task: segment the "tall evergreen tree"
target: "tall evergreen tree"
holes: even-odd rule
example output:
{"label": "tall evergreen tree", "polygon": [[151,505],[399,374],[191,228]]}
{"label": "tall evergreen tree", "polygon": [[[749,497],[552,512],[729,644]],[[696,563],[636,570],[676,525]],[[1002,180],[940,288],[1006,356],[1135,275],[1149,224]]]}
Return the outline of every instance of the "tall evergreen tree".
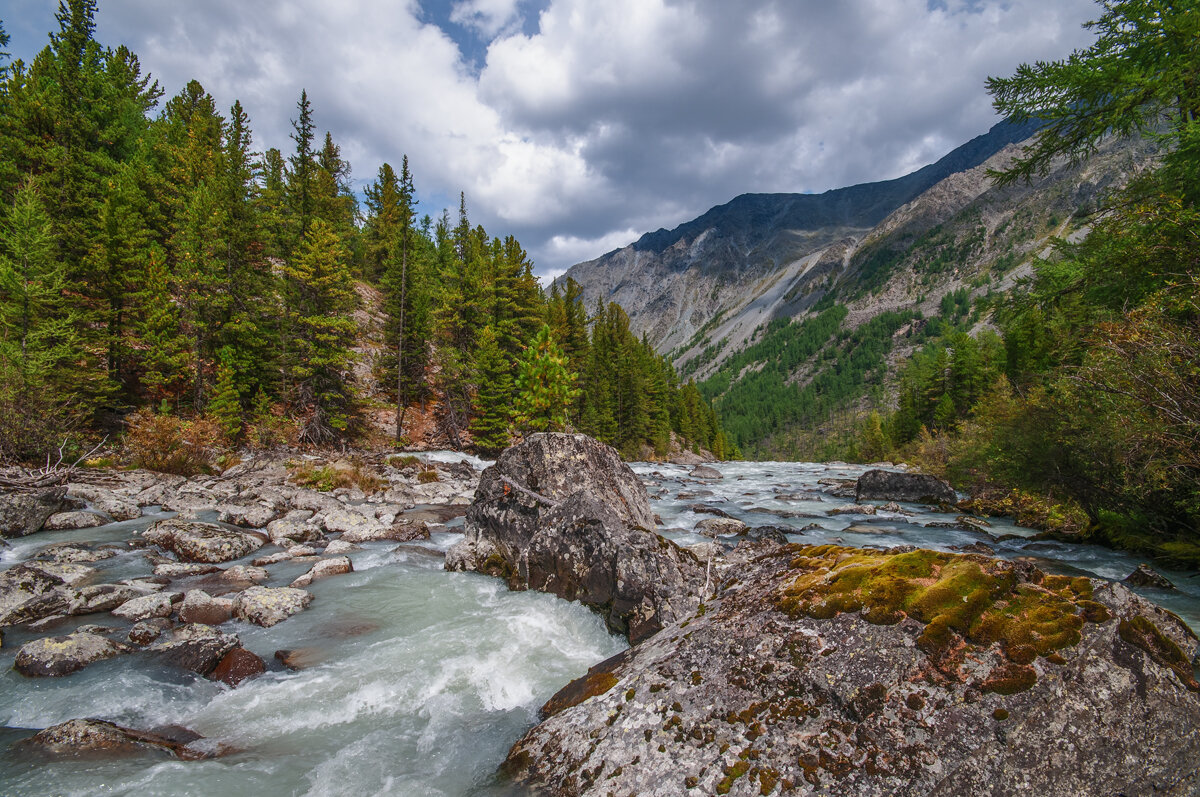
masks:
{"label": "tall evergreen tree", "polygon": [[575,387],[576,375],[567,370],[567,360],[553,339],[548,326],[544,324],[519,362],[513,413],[517,426],[524,431],[563,431],[569,428],[569,410],[577,392]]}
{"label": "tall evergreen tree", "polygon": [[470,424],[470,429],[476,449],[484,456],[494,456],[509,445],[513,385],[511,364],[500,348],[494,331],[489,325],[481,333],[477,369],[479,382],[473,406],[474,416]]}

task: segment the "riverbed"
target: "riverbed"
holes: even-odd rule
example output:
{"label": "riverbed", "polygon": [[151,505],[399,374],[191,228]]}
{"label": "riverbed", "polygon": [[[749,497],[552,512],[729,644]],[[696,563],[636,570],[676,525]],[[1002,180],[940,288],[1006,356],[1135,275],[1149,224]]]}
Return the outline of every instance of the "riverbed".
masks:
{"label": "riverbed", "polygon": [[[419,544],[369,543],[351,554],[355,572],[315,582],[309,589],[316,596],[309,609],[270,629],[233,621],[222,626],[276,668],[235,688],[156,665],[137,653],[101,662],[64,678],[31,680],[11,670],[16,648],[38,635],[10,628],[0,652],[0,791],[5,795],[91,794],[418,795],[500,795],[512,793],[494,774],[509,748],[537,719],[538,709],[557,689],[626,646],[588,609],[546,595],[508,592],[499,581],[476,574],[444,572],[440,555],[460,537],[452,527]],[[1045,569],[1120,580],[1137,566],[1139,559],[1101,548],[1030,540],[1035,533],[995,519],[987,529],[964,527],[956,517],[909,504],[873,514],[830,514],[854,501],[834,496],[829,480],[857,478],[863,467],[793,463],[722,463],[720,480],[693,479],[689,467],[640,462],[633,467],[646,484],[664,534],[685,545],[708,541],[694,530],[715,509],[752,526],[782,526],[794,542],[884,547],[907,544],[953,551],[983,544],[1003,558],[1032,557]],[[35,759],[11,745],[41,728],[77,717],[95,717],[142,729],[180,725],[206,737],[206,744],[226,752],[211,760],[182,762],[156,754],[120,759]],[[0,569],[11,567],[54,542],[120,543],[167,514],[149,514],[139,520],[84,530],[33,534],[0,552]],[[1162,571],[1180,590],[1138,589],[1200,629],[1200,583],[1186,574]],[[103,581],[146,575],[151,569],[139,550],[127,550],[95,564]],[[106,613],[75,618],[45,633],[63,634],[84,623],[108,626],[119,640],[128,624]],[[287,584],[306,568],[285,562],[270,566],[271,586]],[[291,650],[303,669],[292,671],[274,662],[275,650]]]}

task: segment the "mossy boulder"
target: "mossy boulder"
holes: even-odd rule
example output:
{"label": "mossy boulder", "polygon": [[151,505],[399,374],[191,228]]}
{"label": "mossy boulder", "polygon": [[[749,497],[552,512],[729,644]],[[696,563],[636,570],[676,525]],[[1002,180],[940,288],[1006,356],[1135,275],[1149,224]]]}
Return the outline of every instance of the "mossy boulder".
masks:
{"label": "mossy boulder", "polygon": [[1192,795],[1200,788],[1200,736],[1184,729],[1200,728],[1200,693],[1191,667],[1198,641],[1178,618],[1115,583],[1049,575],[1028,564],[920,550],[881,551],[746,543],[731,553],[716,595],[692,616],[668,626],[614,662],[597,668],[547,705],[563,706],[513,746],[504,769],[519,783],[559,795],[651,794],[835,794],[839,795],[1012,794],[1074,795],[1100,793]]}

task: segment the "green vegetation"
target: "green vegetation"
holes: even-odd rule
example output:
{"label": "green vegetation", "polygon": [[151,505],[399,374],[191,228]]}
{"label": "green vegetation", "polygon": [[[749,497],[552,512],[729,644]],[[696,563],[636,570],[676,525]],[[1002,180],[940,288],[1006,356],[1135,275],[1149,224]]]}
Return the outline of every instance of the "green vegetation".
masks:
{"label": "green vegetation", "polygon": [[[881,425],[892,452],[943,474],[979,495],[978,507],[1017,508],[1045,528],[1074,532],[1080,537],[1151,553],[1176,566],[1200,567],[1200,261],[1195,244],[1200,228],[1200,91],[1194,78],[1200,57],[1190,45],[1200,33],[1200,17],[1193,8],[1150,2],[1115,2],[1092,27],[1099,34],[1094,46],[1063,61],[1022,66],[1013,77],[988,81],[998,109],[1017,120],[1035,117],[1051,120],[1024,155],[997,179],[1004,184],[1044,172],[1053,156],[1087,157],[1105,135],[1139,132],[1159,138],[1165,154],[1160,165],[1109,199],[1109,210],[1082,242],[1059,244],[1051,257],[1036,261],[1033,281],[994,308],[999,337],[986,333],[972,339],[955,330],[946,331],[914,355],[901,372],[900,408]],[[962,316],[958,299],[943,308]]]}
{"label": "green vegetation", "polygon": [[[733,456],[711,410],[644,341],[634,339],[615,304],[588,318],[575,284],[543,294],[526,252],[512,236],[493,236],[469,220],[465,195],[460,197],[457,219],[417,217],[415,179],[405,155],[398,171],[384,162],[360,206],[351,188],[351,170],[331,132],[319,134],[316,111],[305,90],[300,93],[289,146],[252,153],[250,117],[238,101],[224,114],[196,80],[158,107],[162,92],[127,48],[107,48],[95,40],[96,0],[63,0],[56,17],[59,28],[31,64],[0,57],[0,459],[37,461],[64,440],[113,431],[128,420],[130,456],[179,471],[202,469],[219,460],[223,446],[340,443],[364,436],[363,406],[387,403],[396,406],[395,441],[405,443],[410,406],[435,407],[437,431],[453,445],[493,453],[508,443],[513,420],[524,430],[575,427],[614,443],[628,456],[667,451],[672,432],[690,445]],[[203,457],[186,439],[193,430],[216,429]],[[361,327],[363,296],[382,317]],[[573,384],[585,384],[592,395],[573,393]],[[363,351],[375,349],[374,362],[362,363]]]}

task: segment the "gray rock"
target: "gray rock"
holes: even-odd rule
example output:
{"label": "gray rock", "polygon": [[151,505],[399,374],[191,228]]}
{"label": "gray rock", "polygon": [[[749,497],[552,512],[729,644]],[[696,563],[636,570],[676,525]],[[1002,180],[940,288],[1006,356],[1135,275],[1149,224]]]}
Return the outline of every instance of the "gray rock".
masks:
{"label": "gray rock", "polygon": [[253,566],[261,568],[284,561],[289,560],[293,558],[292,554],[286,551],[281,551],[275,553],[260,557],[255,558],[252,562]]}
{"label": "gray rock", "polygon": [[473,570],[503,577],[512,589],[537,589],[596,608],[614,630],[628,634],[632,642],[644,639],[695,608],[705,581],[704,569],[694,555],[652,532],[654,521],[642,483],[613,449],[583,435],[536,434],[501,454],[495,465],[485,470],[465,522],[465,538],[447,553],[445,567],[450,570]]}
{"label": "gray rock", "polygon": [[958,500],[955,491],[947,482],[932,475],[895,472],[881,469],[865,471],[856,482],[855,501],[874,500],[901,501],[913,503],[952,504]]}
{"label": "gray rock", "polygon": [[13,666],[20,674],[32,677],[54,677],[63,676],[79,670],[94,662],[110,658],[129,651],[128,647],[96,634],[86,633],[76,633],[66,636],[49,637],[31,641],[20,647]]}
{"label": "gray rock", "polygon": [[142,511],[137,501],[119,495],[110,490],[95,485],[78,483],[70,483],[68,487],[68,496],[86,501],[92,509],[110,517],[115,521],[122,521],[135,519],[141,517]]}
{"label": "gray rock", "polygon": [[876,507],[869,504],[849,504],[833,508],[827,511],[827,514],[831,516],[847,514],[868,515],[876,515]]}
{"label": "gray rock", "polygon": [[128,602],[143,596],[145,592],[129,585],[117,584],[98,584],[79,588],[80,604],[71,612],[78,615],[112,610]]}
{"label": "gray rock", "polygon": [[0,537],[22,537],[39,531],[51,516],[67,508],[67,487],[53,487],[34,491],[11,491],[0,494]]}
{"label": "gray rock", "polygon": [[361,547],[353,543],[341,539],[330,541],[324,550],[325,555],[338,555],[360,550],[362,550]]}
{"label": "gray rock", "polygon": [[[801,546],[780,546],[743,558],[706,609],[596,667],[545,705],[545,720],[512,747],[504,769],[519,785],[559,796],[791,793],[865,796],[885,795],[1132,794],[1193,795],[1200,786],[1200,735],[1179,730],[1200,727],[1200,690],[1189,664],[1198,642],[1178,619],[1114,584],[1091,581],[1091,603],[1082,603],[1081,639],[1053,661],[999,644],[963,641],[951,630],[945,640],[914,617],[886,618],[891,624],[871,625],[859,611],[804,611],[796,601],[817,595],[797,585],[830,583],[820,567],[837,567],[837,556],[807,558]],[[1026,590],[1069,590],[1066,580],[1053,584],[1035,571],[975,556],[957,558],[958,568],[984,567],[1002,578],[1009,572]]]}
{"label": "gray rock", "polygon": [[240,639],[235,635],[225,633],[208,625],[193,623],[175,628],[169,638],[152,645],[147,649],[161,661],[169,665],[207,675],[215,669],[225,655],[235,648],[240,646]]}
{"label": "gray rock", "polygon": [[56,615],[65,615],[83,603],[78,591],[66,584],[64,579],[30,563],[25,563],[0,572],[0,626],[29,623]]}
{"label": "gray rock", "polygon": [[1133,586],[1146,587],[1168,590],[1176,590],[1172,582],[1154,570],[1148,564],[1142,563],[1122,581]]}
{"label": "gray rock", "polygon": [[328,511],[321,519],[321,526],[328,533],[341,533],[346,540],[352,542],[359,542],[375,539],[386,539],[390,529],[377,522],[374,518],[353,510],[341,509]]}
{"label": "gray rock", "polygon": [[278,513],[273,507],[256,504],[246,506],[235,504],[221,504],[216,508],[219,514],[218,519],[222,522],[242,527],[255,528],[263,528],[278,517]]}
{"label": "gray rock", "polygon": [[20,744],[22,748],[43,754],[68,755],[75,759],[81,755],[96,756],[122,756],[153,751],[162,752],[183,760],[194,760],[212,757],[212,753],[188,746],[191,742],[201,739],[198,735],[192,734],[183,742],[157,734],[123,727],[107,721],[92,719],[75,719],[44,729]]}
{"label": "gray rock", "polygon": [[42,550],[37,554],[38,558],[57,562],[72,563],[90,563],[105,560],[115,556],[118,552],[112,548],[92,549],[80,544],[65,543],[50,546]]}
{"label": "gray rock", "polygon": [[272,521],[267,525],[266,530],[272,543],[279,545],[310,542],[322,539],[322,532],[318,527],[303,520],[292,520],[287,518]]}
{"label": "gray rock", "polygon": [[178,616],[181,623],[188,624],[197,623],[209,626],[216,626],[231,619],[233,610],[233,600],[228,598],[210,596],[207,592],[200,590],[191,590],[186,593],[182,602],[178,608]]}
{"label": "gray rock", "polygon": [[736,535],[745,532],[748,525],[737,519],[726,517],[716,517],[714,518],[707,518],[698,522],[695,528],[696,533],[708,536],[729,535]]}
{"label": "gray rock", "polygon": [[59,512],[49,517],[43,525],[42,530],[70,530],[90,528],[101,526],[111,522],[106,518],[93,512],[84,510]]}
{"label": "gray rock", "polygon": [[296,579],[289,585],[293,588],[303,588],[309,586],[313,581],[328,577],[353,572],[353,566],[349,557],[342,556],[338,557],[323,559],[315,563],[310,570]]}
{"label": "gray rock", "polygon": [[254,535],[225,528],[216,524],[168,519],[156,523],[143,533],[143,539],[176,554],[181,559],[188,562],[217,563],[234,560],[250,554],[265,543],[262,539]]}
{"label": "gray rock", "polygon": [[214,564],[192,563],[165,563],[154,566],[154,576],[172,579],[204,575],[221,571],[220,567]]}
{"label": "gray rock", "polygon": [[312,600],[313,596],[305,590],[292,588],[271,588],[255,586],[240,593],[234,598],[233,607],[234,616],[238,619],[265,627],[273,626],[306,608]]}
{"label": "gray rock", "polygon": [[112,615],[135,622],[156,617],[167,617],[172,613],[174,604],[183,599],[183,594],[176,592],[160,592],[132,599],[112,610]]}
{"label": "gray rock", "polygon": [[143,647],[155,641],[165,632],[172,628],[172,623],[167,618],[152,618],[136,623],[129,631],[127,637],[129,643],[135,645]]}
{"label": "gray rock", "polygon": [[689,474],[690,477],[700,479],[713,480],[723,478],[723,475],[716,469],[706,465],[696,465]]}

